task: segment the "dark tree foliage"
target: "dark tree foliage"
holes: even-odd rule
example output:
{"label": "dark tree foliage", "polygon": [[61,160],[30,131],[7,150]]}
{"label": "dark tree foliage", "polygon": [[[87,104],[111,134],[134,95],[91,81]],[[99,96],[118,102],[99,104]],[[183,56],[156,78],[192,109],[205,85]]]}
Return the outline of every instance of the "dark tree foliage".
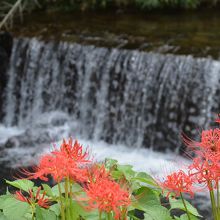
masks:
{"label": "dark tree foliage", "polygon": [[44,4],[58,4],[61,6],[67,6],[77,8],[82,10],[102,8],[113,7],[111,6],[121,8],[129,6],[135,6],[136,8],[149,10],[147,9],[168,8],[177,8],[194,9],[204,5],[207,5],[211,7],[215,6],[216,4],[220,2],[220,0],[39,0]]}
{"label": "dark tree foliage", "polygon": [[87,10],[106,9],[113,8],[120,9],[133,8],[139,10],[148,11],[146,10],[163,9],[196,9],[202,7],[215,7],[220,1],[220,0],[0,0],[0,29],[9,29],[12,27],[15,16],[20,16],[21,21],[26,11],[30,12],[36,9],[41,10],[47,9],[66,10],[66,11],[71,10],[78,10],[83,11]]}
{"label": "dark tree foliage", "polygon": [[[89,9],[104,8],[113,6],[118,7],[135,6],[138,8],[143,9],[164,8],[170,7],[173,8],[196,8],[201,6],[204,5],[212,7],[216,5],[216,4],[220,2],[220,0],[21,0],[27,4],[31,7],[38,5],[50,7],[58,6],[63,7],[77,8],[82,10]],[[15,4],[17,0],[5,0],[2,2],[6,2],[11,4]]]}

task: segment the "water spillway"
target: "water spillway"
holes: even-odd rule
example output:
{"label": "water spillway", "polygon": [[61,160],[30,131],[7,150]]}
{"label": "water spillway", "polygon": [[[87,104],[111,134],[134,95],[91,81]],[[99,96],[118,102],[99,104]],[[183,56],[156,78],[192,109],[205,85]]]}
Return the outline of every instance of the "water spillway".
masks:
{"label": "water spillway", "polygon": [[[19,38],[14,40],[13,48],[4,90],[4,95],[1,101],[3,107],[2,112],[2,123],[6,126],[17,126],[23,128],[31,128],[36,125],[36,121],[45,120],[54,112],[58,112],[68,116],[68,120],[72,121],[71,134],[93,140],[101,140],[113,144],[123,144],[134,148],[141,147],[151,147],[157,150],[167,151],[167,149],[178,150],[181,145],[180,135],[182,131],[193,136],[199,127],[204,128],[208,126],[215,113],[218,113],[220,105],[219,101],[220,95],[220,62],[205,58],[194,58],[190,56],[165,55],[128,50],[101,48],[63,42],[45,42],[34,39]],[[42,118],[42,114],[47,116]]]}

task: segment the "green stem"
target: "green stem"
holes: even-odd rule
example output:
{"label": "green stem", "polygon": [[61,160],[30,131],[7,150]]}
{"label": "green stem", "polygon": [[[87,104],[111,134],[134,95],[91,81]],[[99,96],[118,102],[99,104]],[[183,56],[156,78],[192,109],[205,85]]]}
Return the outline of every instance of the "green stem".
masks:
{"label": "green stem", "polygon": [[65,204],[66,216],[67,220],[71,220],[70,212],[69,203],[69,178],[66,178],[65,181]]}
{"label": "green stem", "polygon": [[35,220],[35,215],[34,217],[35,211],[35,204],[32,203],[31,205],[32,219],[33,220]]}
{"label": "green stem", "polygon": [[187,216],[188,216],[188,220],[191,220],[190,215],[188,210],[184,199],[182,193],[180,193],[181,199],[185,208]]}
{"label": "green stem", "polygon": [[211,189],[209,190],[210,194],[210,197],[211,201],[212,209],[214,220],[217,220],[218,218],[216,207],[216,203],[214,195],[213,189]]}
{"label": "green stem", "polygon": [[111,216],[111,212],[110,212],[108,213],[107,214],[107,220],[111,220],[112,219]]}
{"label": "green stem", "polygon": [[208,185],[210,194],[210,198],[212,207],[212,211],[214,220],[218,220],[218,215],[216,207],[215,194],[214,196],[213,186],[211,181],[208,181]]}
{"label": "green stem", "polygon": [[73,184],[71,180],[69,182],[69,187],[70,197],[69,195],[70,199],[70,215],[72,219],[74,214],[73,205],[73,195],[72,186]]}
{"label": "green stem", "polygon": [[122,208],[122,219],[127,220],[127,208],[123,207]]}
{"label": "green stem", "polygon": [[61,219],[64,220],[65,220],[65,213],[62,199],[62,193],[60,184],[58,181],[59,198],[60,198],[61,213]]}
{"label": "green stem", "polygon": [[33,206],[32,209],[32,220],[35,220],[33,209]]}
{"label": "green stem", "polygon": [[99,211],[99,220],[102,220],[102,213],[103,212]]}
{"label": "green stem", "polygon": [[[207,179],[207,184],[209,189],[211,204],[212,208],[212,212],[214,220],[218,220],[218,212],[216,208],[216,202],[214,193],[213,188],[212,181],[208,180]],[[208,170],[207,169],[206,174],[208,174]]]}

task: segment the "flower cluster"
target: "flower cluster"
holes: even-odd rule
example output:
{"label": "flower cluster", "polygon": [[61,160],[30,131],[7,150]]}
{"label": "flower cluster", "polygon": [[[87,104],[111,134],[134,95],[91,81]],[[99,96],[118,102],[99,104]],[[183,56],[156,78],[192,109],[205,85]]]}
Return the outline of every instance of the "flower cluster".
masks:
{"label": "flower cluster", "polygon": [[52,176],[57,183],[66,178],[69,178],[75,181],[82,182],[86,180],[86,175],[85,177],[86,171],[83,165],[90,162],[89,157],[88,151],[83,152],[82,147],[76,140],[73,144],[71,137],[67,143],[64,139],[61,145],[60,149],[56,149],[50,153],[42,156],[37,167],[35,167],[34,172],[30,172],[25,169],[23,173],[28,176],[29,179],[35,179],[40,178],[41,180],[48,181],[48,175]]}
{"label": "flower cluster", "polygon": [[40,194],[41,188],[42,187],[38,187],[36,194],[31,190],[29,190],[29,194],[28,197],[23,195],[21,191],[16,191],[15,195],[16,199],[17,199],[23,202],[26,202],[31,205],[36,205],[37,203],[40,207],[45,208],[49,208],[49,201],[46,197],[45,199],[45,194],[47,193],[43,192],[43,194]]}
{"label": "flower cluster", "polygon": [[[201,188],[207,188],[210,192],[210,196],[212,204],[213,216],[215,220],[218,220],[220,215],[220,193],[219,189],[220,173],[220,128],[214,128],[212,129],[202,131],[200,141],[194,141],[187,137],[188,136],[183,135],[183,140],[189,149],[193,150],[195,157],[192,162],[187,168],[187,174],[181,171],[173,173],[167,176],[165,181],[160,185],[164,188],[162,189],[166,189],[170,192],[174,192],[176,196],[182,196],[181,193],[188,193],[192,196],[195,190],[201,190]],[[220,117],[215,121],[220,124]],[[213,193],[215,189],[218,193]],[[193,187],[194,185],[198,188]]]}
{"label": "flower cluster", "polygon": [[186,137],[184,140],[188,147],[196,149],[195,152],[196,157],[193,159],[193,163],[188,167],[189,171],[189,173],[195,184],[196,183],[202,184],[210,190],[212,190],[218,186],[220,177],[220,129],[218,128],[213,128],[215,129],[204,130],[202,131],[201,136],[201,140],[198,142],[194,141],[190,141],[189,137],[186,142]]}
{"label": "flower cluster", "polygon": [[[66,219],[65,215],[69,215],[72,211],[65,207],[62,201],[68,202],[73,196],[71,187],[73,183],[80,183],[87,197],[86,202],[87,200],[90,209],[98,209],[100,213],[106,213],[112,215],[116,219],[120,219],[122,215],[126,214],[127,207],[130,203],[130,194],[127,188],[124,188],[112,178],[110,172],[106,171],[105,166],[91,165],[92,161],[89,159],[90,157],[88,150],[84,151],[81,145],[76,140],[74,143],[71,138],[67,141],[64,139],[59,149],[55,149],[51,152],[41,157],[38,166],[34,167],[34,171],[23,170],[23,174],[27,175],[27,179],[39,179],[47,181],[49,175],[59,184],[63,181],[65,186],[65,191],[63,194],[60,188],[60,199],[62,220]],[[47,199],[44,199],[45,193],[40,198],[40,188],[39,188],[35,197],[31,190],[29,193],[29,198],[25,197],[21,192],[16,192],[16,198],[21,201],[31,204],[36,203],[40,206],[46,208],[48,207],[47,203],[48,203]],[[65,199],[62,198],[64,193]],[[72,208],[68,205],[69,209]]]}
{"label": "flower cluster", "polygon": [[170,192],[172,192],[176,195],[174,196],[180,196],[181,193],[187,193],[193,196],[193,184],[192,180],[189,175],[184,172],[184,171],[181,170],[177,172],[174,172],[166,177],[165,181],[161,183],[162,188],[168,190],[167,197],[169,196]]}
{"label": "flower cluster", "polygon": [[220,171],[219,154],[213,154],[209,152],[203,152],[203,157],[197,157],[193,159],[193,163],[189,166],[189,173],[194,182],[194,183],[203,184],[204,187],[208,187],[211,191],[213,188],[217,188],[219,181],[220,175]]}
{"label": "flower cluster", "polygon": [[89,198],[89,206],[92,208],[97,208],[102,212],[104,212],[109,213],[113,211],[115,216],[115,219],[120,219],[121,215],[123,215],[123,207],[125,207],[129,206],[130,202],[130,197],[129,193],[126,189],[120,188],[122,187],[118,183],[113,180],[109,174],[109,172],[106,172],[105,168],[103,165],[102,167],[94,166],[91,170],[89,177],[89,182],[88,186],[85,190]]}

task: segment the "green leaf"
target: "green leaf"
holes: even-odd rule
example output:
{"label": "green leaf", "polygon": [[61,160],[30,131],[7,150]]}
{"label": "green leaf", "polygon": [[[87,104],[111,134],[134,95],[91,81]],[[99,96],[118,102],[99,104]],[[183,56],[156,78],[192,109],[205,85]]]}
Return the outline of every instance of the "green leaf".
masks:
{"label": "green leaf", "polygon": [[[83,217],[84,218],[87,220],[95,220],[99,219],[99,214],[98,210],[92,210],[94,211],[89,211],[84,214]],[[102,216],[102,220],[104,218],[105,220],[104,213]]]}
{"label": "green leaf", "polygon": [[[187,215],[188,214],[184,214],[180,216],[179,220],[188,220],[189,219]],[[189,214],[190,216],[190,220],[198,220],[198,218],[196,216]]]}
{"label": "green leaf", "polygon": [[84,191],[83,189],[79,184],[75,183],[73,184],[72,185],[72,192],[75,193],[81,192]]}
{"label": "green leaf", "polygon": [[6,216],[4,216],[3,212],[0,212],[0,220],[8,220]]}
{"label": "green leaf", "polygon": [[56,215],[53,211],[46,209],[44,209],[38,206],[36,206],[36,219],[39,220],[57,220],[57,216]]}
{"label": "green leaf", "polygon": [[4,205],[6,199],[10,198],[14,198],[14,196],[12,195],[1,195],[0,198],[0,209],[3,209]]}
{"label": "green leaf", "polygon": [[114,166],[117,166],[118,161],[110,158],[106,158],[105,163],[105,167],[109,169]]}
{"label": "green leaf", "polygon": [[[169,199],[170,205],[171,206],[170,210],[175,209],[180,209],[186,211],[186,210],[182,201],[182,200],[179,199],[179,200],[170,197]],[[196,208],[193,207],[188,201],[184,200],[187,208],[188,212],[195,216],[202,217],[201,214],[200,216]]]}
{"label": "green leaf", "polygon": [[162,206],[156,205],[151,206],[147,205],[146,207],[145,205],[145,213],[144,215],[146,220],[172,220],[172,217],[170,215],[169,210]]}
{"label": "green leaf", "polygon": [[[82,188],[79,184],[75,183],[72,185],[72,193],[76,194],[80,194],[84,192]],[[51,188],[51,192],[49,193],[52,193],[53,196],[57,196],[58,198],[59,194],[59,189],[58,184],[56,185],[55,186]],[[65,183],[63,182],[60,183],[61,193],[65,193]]]}
{"label": "green leaf", "polygon": [[32,213],[26,213],[24,217],[25,219],[26,220],[32,220]]}
{"label": "green leaf", "polygon": [[58,217],[60,214],[60,208],[59,204],[56,203],[56,204],[50,206],[49,210],[53,211]]}
{"label": "green leaf", "polygon": [[27,192],[34,187],[34,183],[31,181],[26,179],[22,179],[20,180],[10,181],[6,180],[6,183],[15,187],[22,190]]}
{"label": "green leaf", "polygon": [[122,178],[124,175],[121,171],[115,170],[114,169],[111,173],[111,175],[113,178],[113,179],[117,180]]}
{"label": "green leaf", "polygon": [[[162,206],[160,202],[160,199],[158,193],[154,190],[150,188],[146,187],[141,187],[135,194],[134,196],[136,197],[136,201],[132,203],[132,207],[136,209],[141,210],[145,212],[145,219],[150,220],[170,220],[172,219],[170,215],[169,210]],[[131,207],[130,210],[131,212]]]}
{"label": "green leaf", "polygon": [[138,172],[140,173],[137,173],[135,177],[130,180],[133,181],[137,181],[141,183],[147,184],[148,185],[153,186],[158,188],[158,184],[157,183],[151,176],[146,173],[142,172]]}
{"label": "green leaf", "polygon": [[30,207],[28,203],[24,202],[22,202],[14,198],[7,198],[4,203],[2,209],[3,207],[3,211],[4,215],[9,219],[7,220],[13,220],[24,219],[24,217],[26,213],[30,212]]}
{"label": "green leaf", "polygon": [[79,218],[79,216],[82,216],[83,217],[87,215],[87,212],[86,211],[78,201],[72,200],[71,203],[71,220],[74,220]]}
{"label": "green leaf", "polygon": [[[52,194],[55,196],[59,196],[59,189],[58,184],[54,186],[53,186],[51,190],[52,190]],[[65,191],[65,189],[64,182],[62,182],[60,183],[61,193],[64,193]]]}
{"label": "green leaf", "polygon": [[148,210],[148,207],[146,206],[161,206],[159,197],[158,195],[154,190],[147,187],[142,187],[135,193],[135,197],[136,199],[137,200],[133,201],[132,206],[133,207],[140,210],[144,211]]}
{"label": "green leaf", "polygon": [[128,181],[130,181],[134,176],[136,172],[132,169],[134,167],[130,165],[119,165],[118,164],[117,169],[122,172]]}
{"label": "green leaf", "polygon": [[45,184],[42,184],[43,188],[46,193],[46,195],[53,197],[53,193],[52,189],[49,185]]}

